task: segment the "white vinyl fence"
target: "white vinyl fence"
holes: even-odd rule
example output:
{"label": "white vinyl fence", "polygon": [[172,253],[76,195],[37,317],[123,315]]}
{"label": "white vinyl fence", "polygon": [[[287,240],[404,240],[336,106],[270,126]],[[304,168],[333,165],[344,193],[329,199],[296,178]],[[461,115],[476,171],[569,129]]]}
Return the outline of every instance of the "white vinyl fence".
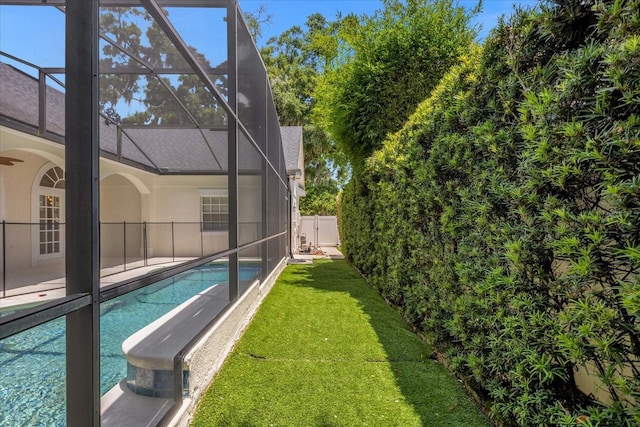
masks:
{"label": "white vinyl fence", "polygon": [[336,216],[301,216],[301,247],[307,245],[316,247],[327,246],[339,246],[339,235]]}

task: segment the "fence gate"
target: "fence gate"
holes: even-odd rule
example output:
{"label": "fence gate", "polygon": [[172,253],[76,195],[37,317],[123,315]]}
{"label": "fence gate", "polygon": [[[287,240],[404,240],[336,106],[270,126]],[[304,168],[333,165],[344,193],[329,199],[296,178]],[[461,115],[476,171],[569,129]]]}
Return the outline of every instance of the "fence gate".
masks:
{"label": "fence gate", "polygon": [[327,246],[339,246],[339,235],[336,216],[301,216],[301,246],[305,245],[311,245],[316,247]]}

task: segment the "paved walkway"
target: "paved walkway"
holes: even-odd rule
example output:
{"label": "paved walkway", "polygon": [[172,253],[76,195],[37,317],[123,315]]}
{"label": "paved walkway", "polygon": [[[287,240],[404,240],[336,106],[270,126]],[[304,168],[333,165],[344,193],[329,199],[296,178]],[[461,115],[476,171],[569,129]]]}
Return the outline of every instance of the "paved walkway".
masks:
{"label": "paved walkway", "polygon": [[[314,251],[311,253],[302,253],[294,255],[294,260],[302,260],[325,259],[344,259],[343,254],[339,251],[337,247],[326,246],[319,248],[318,253],[313,253]],[[296,263],[295,261],[291,263]]]}

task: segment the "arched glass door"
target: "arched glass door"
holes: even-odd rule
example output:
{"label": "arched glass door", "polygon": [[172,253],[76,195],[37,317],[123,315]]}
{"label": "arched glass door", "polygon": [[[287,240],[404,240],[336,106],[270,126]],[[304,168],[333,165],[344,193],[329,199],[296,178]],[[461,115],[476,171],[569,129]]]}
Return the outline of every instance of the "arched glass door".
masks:
{"label": "arched glass door", "polygon": [[63,255],[63,233],[61,229],[61,218],[64,218],[64,200],[65,178],[62,168],[55,166],[47,170],[42,176],[40,180],[36,197],[37,197],[38,215],[37,222],[39,223],[37,255],[39,259],[54,258],[59,257]]}

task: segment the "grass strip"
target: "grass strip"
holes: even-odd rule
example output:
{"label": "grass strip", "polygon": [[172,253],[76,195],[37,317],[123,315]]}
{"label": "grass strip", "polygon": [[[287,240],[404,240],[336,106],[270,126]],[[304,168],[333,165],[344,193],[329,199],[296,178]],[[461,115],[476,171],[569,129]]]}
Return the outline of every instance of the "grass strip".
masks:
{"label": "grass strip", "polygon": [[398,313],[384,302],[345,261],[320,260],[311,265],[290,265],[285,269],[221,371],[203,397],[195,414],[192,426],[431,426],[491,426],[451,373],[438,363],[428,358],[432,350],[410,331]]}

